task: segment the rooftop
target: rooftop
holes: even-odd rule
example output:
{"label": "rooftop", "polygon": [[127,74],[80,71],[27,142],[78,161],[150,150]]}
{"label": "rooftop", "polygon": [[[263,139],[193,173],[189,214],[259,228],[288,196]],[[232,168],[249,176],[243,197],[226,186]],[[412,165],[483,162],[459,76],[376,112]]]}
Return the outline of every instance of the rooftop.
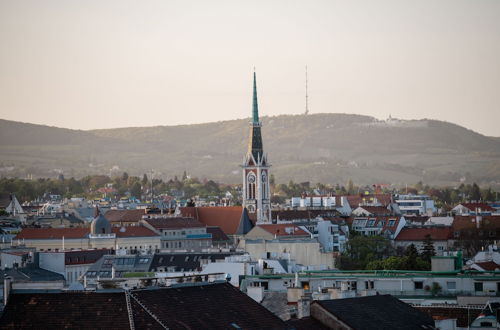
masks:
{"label": "rooftop", "polygon": [[[170,329],[229,329],[233,328],[252,329],[286,329],[286,324],[273,314],[238,289],[227,283],[215,283],[159,289],[131,290],[130,298],[133,323],[136,329],[162,329],[161,323]],[[0,328],[5,329],[31,329],[35,325],[42,325],[47,328],[56,329],[74,328],[85,329],[131,329],[129,318],[125,292],[69,292],[67,293],[42,293],[12,294],[0,320]]]}
{"label": "rooftop", "polygon": [[319,300],[312,303],[320,306],[330,314],[334,315],[338,319],[352,328],[360,330],[367,329],[374,330],[381,329],[425,329],[424,326],[434,329],[434,320],[427,314],[414,308],[413,307],[390,295],[376,295],[372,296],[331,300]]}

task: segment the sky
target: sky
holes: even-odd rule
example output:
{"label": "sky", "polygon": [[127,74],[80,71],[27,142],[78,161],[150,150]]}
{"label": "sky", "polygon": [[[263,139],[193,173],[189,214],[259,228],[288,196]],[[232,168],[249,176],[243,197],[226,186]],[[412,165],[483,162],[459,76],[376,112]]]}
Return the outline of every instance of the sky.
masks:
{"label": "sky", "polygon": [[310,0],[306,1],[280,0],[255,1],[221,0],[202,1],[52,0],[0,0],[0,118],[77,129],[190,124],[251,117],[252,69],[257,71],[260,115],[303,114],[305,107],[305,66],[308,67],[309,103],[310,113],[347,113],[368,115],[384,120],[389,116],[404,119],[436,119],[452,122],[486,135],[499,136],[500,110],[500,0],[372,0],[358,1]]}

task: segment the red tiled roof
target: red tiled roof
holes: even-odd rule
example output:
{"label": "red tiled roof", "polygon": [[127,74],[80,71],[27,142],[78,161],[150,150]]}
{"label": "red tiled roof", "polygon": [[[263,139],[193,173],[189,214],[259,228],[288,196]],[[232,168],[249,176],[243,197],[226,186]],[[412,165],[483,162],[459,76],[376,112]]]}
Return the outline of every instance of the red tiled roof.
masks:
{"label": "red tiled roof", "polygon": [[447,240],[452,237],[452,229],[449,227],[434,227],[414,228],[410,228],[406,227],[408,228],[403,228],[399,234],[395,239],[399,241],[423,241],[427,234],[431,236],[432,240]]}
{"label": "red tiled roof", "polygon": [[476,262],[475,264],[486,271],[493,271],[498,270],[500,269],[500,265],[492,261],[487,261],[485,262]]}
{"label": "red tiled roof", "polygon": [[455,215],[453,221],[452,226],[455,231],[459,231],[465,229],[473,229],[478,228],[477,220],[479,217],[480,221],[479,224],[479,228],[484,229],[492,229],[496,230],[496,229],[500,228],[500,216],[481,216],[477,217],[475,216],[471,216]]}
{"label": "red tiled roof", "polygon": [[187,228],[193,228],[206,227],[206,225],[197,220],[190,218],[183,218],[177,217],[175,218],[167,218],[147,219],[143,219],[147,222],[153,227],[157,229],[166,229]]}
{"label": "red tiled roof", "polygon": [[240,220],[243,210],[242,206],[234,206],[230,207],[185,207],[181,208],[181,214],[185,217],[192,217],[208,226],[217,226],[221,228],[226,235],[233,235],[237,232],[240,222]]}
{"label": "red tiled roof", "polygon": [[110,223],[131,222],[139,222],[146,213],[147,212],[143,209],[135,209],[131,210],[108,210],[104,215],[104,216]]}
{"label": "red tiled roof", "polygon": [[148,237],[159,236],[159,235],[148,228],[147,228],[143,226],[128,226],[124,227],[114,227],[112,228],[112,232],[116,234],[116,237]]}
{"label": "red tiled roof", "polygon": [[484,203],[462,203],[460,204],[459,204],[473,212],[477,211],[475,210],[477,209],[481,209],[481,212],[492,212],[496,211],[495,209],[488,205]]}
{"label": "red tiled roof", "polygon": [[14,239],[62,239],[63,236],[66,239],[79,239],[88,237],[90,230],[89,228],[25,228],[19,233],[18,233]]}
{"label": "red tiled roof", "polygon": [[[267,224],[265,225],[260,225],[256,226],[259,227],[272,234],[272,235],[281,236],[302,236],[309,237],[310,235],[305,231],[297,226],[289,224]],[[293,229],[292,234],[289,234],[286,230],[286,228],[291,228]]]}

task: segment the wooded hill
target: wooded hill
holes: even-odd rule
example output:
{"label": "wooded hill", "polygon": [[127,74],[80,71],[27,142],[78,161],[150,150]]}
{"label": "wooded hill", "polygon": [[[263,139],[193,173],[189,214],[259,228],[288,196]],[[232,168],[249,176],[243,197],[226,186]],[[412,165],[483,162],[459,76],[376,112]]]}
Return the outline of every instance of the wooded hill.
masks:
{"label": "wooded hill", "polygon": [[[263,140],[277,182],[302,181],[333,183],[345,183],[350,179],[359,184],[388,183],[400,184],[421,182],[434,184],[458,184],[460,180],[498,185],[500,180],[500,138],[484,136],[460,126],[436,120],[390,121],[380,121],[368,116],[341,114],[315,114],[311,115],[285,115],[263,118]],[[66,177],[79,177],[89,174],[121,174],[124,170],[133,175],[141,175],[153,169],[165,178],[181,175],[185,169],[190,175],[228,183],[238,183],[241,179],[240,165],[246,150],[249,125],[249,119],[191,125],[123,128],[85,131],[67,129],[0,120],[0,176],[24,176],[30,173],[37,177],[53,177],[62,171]]]}

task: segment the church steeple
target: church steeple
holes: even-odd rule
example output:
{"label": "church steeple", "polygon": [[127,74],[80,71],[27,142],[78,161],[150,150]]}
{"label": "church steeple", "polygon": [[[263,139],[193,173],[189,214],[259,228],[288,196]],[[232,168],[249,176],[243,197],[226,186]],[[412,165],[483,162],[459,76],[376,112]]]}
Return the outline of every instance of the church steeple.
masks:
{"label": "church steeple", "polygon": [[243,206],[247,209],[249,214],[255,214],[258,223],[269,223],[271,220],[271,212],[269,182],[269,171],[270,165],[267,160],[267,155],[264,153],[261,132],[261,123],[259,119],[257,93],[256,74],[254,70],[253,79],[252,120],[250,124],[250,130],[247,154],[243,166]]}
{"label": "church steeple", "polygon": [[256,73],[254,70],[253,79],[253,102],[252,106],[253,112],[253,124],[259,124],[258,105],[257,94],[256,77]]}
{"label": "church steeple", "polygon": [[252,114],[252,120],[250,130],[249,142],[248,147],[248,157],[251,153],[253,156],[255,161],[258,162],[263,159],[263,146],[261,132],[261,122],[259,121],[258,106],[257,91],[256,78],[256,74],[254,70],[253,81],[253,91]]}

